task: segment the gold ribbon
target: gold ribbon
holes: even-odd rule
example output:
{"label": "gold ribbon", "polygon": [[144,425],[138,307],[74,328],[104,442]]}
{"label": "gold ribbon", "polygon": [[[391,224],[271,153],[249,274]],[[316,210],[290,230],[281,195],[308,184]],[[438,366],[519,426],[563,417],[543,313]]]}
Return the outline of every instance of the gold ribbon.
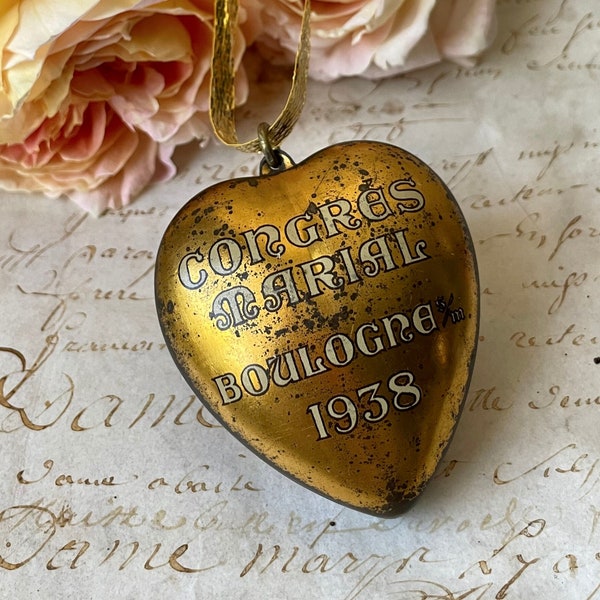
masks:
{"label": "gold ribbon", "polygon": [[[236,131],[235,118],[235,92],[233,47],[234,43],[234,30],[237,22],[238,0],[215,0],[215,15],[210,100],[210,118],[217,137],[226,145],[245,152],[261,152],[261,142],[258,137],[246,142],[239,142]],[[275,149],[291,131],[298,119],[305,104],[310,50],[310,0],[305,0],[300,38],[296,55],[291,87],[285,106],[267,132],[268,141]]]}

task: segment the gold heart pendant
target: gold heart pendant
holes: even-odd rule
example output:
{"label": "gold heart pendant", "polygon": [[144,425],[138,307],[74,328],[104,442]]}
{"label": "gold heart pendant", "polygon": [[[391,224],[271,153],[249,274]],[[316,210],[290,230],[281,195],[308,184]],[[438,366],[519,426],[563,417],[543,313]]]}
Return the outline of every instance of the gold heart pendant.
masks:
{"label": "gold heart pendant", "polygon": [[473,367],[478,333],[479,293],[474,252],[466,224],[454,198],[435,173],[419,159],[399,148],[376,142],[351,142],[326,148],[297,165],[277,173],[222,182],[198,194],[179,211],[165,233],[157,256],[155,287],[158,314],[164,337],[177,365],[196,393],[225,427],[262,458],[298,482],[335,501],[373,515],[393,517],[406,508],[432,476],[456,425]]}

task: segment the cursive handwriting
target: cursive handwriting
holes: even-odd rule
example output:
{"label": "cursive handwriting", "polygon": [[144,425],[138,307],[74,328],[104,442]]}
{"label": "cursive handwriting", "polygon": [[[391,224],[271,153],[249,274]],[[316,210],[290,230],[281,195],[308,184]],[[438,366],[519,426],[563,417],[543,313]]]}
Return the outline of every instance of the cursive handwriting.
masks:
{"label": "cursive handwriting", "polygon": [[515,469],[512,462],[502,463],[495,468],[493,476],[493,482],[500,486],[509,484],[522,479],[541,475],[545,479],[557,477],[568,477],[572,480],[574,475],[580,482],[576,489],[586,489],[584,496],[588,495],[596,486],[600,480],[600,473],[596,474],[600,460],[600,456],[581,451],[575,442],[563,446],[563,447],[524,469]]}
{"label": "cursive handwriting", "polygon": [[561,387],[558,385],[551,385],[548,391],[549,397],[542,400],[533,400],[528,403],[529,408],[536,410],[545,409],[552,406],[565,409],[576,408],[596,407],[600,406],[600,394],[595,396],[591,395],[585,396],[575,396],[561,392]]}
{"label": "cursive handwriting", "polygon": [[581,346],[596,345],[600,344],[600,337],[595,335],[590,335],[581,331],[577,324],[572,323],[565,328],[553,333],[547,333],[535,335],[531,335],[524,331],[518,331],[513,333],[509,338],[516,348],[540,348],[548,346],[564,345]]}
{"label": "cursive handwriting", "polygon": [[[591,280],[587,272],[578,272],[574,271],[566,275],[562,275],[552,279],[534,279],[533,281],[521,283],[524,289],[547,290],[558,290],[558,294],[547,309],[547,313],[551,315],[558,311],[566,300],[569,290],[582,286],[587,281]],[[565,267],[559,266],[558,270],[563,271]],[[597,280],[599,278],[594,276],[593,280]]]}

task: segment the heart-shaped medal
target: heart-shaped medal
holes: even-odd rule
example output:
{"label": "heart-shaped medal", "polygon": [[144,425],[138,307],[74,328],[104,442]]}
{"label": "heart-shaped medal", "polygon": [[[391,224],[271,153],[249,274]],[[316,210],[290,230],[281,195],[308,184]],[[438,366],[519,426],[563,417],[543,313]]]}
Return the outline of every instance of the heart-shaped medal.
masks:
{"label": "heart-shaped medal", "polygon": [[478,330],[479,294],[474,252],[464,218],[448,189],[427,165],[402,149],[376,142],[351,142],[326,148],[303,162],[278,173],[223,182],[198,194],[179,211],[165,233],[157,257],[155,288],[159,321],[172,356],[192,388],[225,427],[258,455],[293,479],[342,504],[379,516],[395,516],[418,495],[435,470],[457,422],[473,366]]}

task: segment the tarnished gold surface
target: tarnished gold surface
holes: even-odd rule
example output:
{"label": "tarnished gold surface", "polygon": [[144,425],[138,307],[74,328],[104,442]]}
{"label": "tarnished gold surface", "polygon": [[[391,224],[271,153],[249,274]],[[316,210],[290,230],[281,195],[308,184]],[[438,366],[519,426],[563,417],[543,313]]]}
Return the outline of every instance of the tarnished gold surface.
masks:
{"label": "tarnished gold surface", "polygon": [[375,515],[394,516],[416,497],[433,473],[456,425],[472,369],[477,341],[479,297],[474,252],[463,217],[449,191],[424,163],[401,149],[375,142],[353,142],[329,147],[283,173],[224,182],[202,192],[184,206],[166,231],[156,260],[156,296],[159,319],[173,357],[193,389],[230,431],[268,462],[301,483],[341,503]]}

